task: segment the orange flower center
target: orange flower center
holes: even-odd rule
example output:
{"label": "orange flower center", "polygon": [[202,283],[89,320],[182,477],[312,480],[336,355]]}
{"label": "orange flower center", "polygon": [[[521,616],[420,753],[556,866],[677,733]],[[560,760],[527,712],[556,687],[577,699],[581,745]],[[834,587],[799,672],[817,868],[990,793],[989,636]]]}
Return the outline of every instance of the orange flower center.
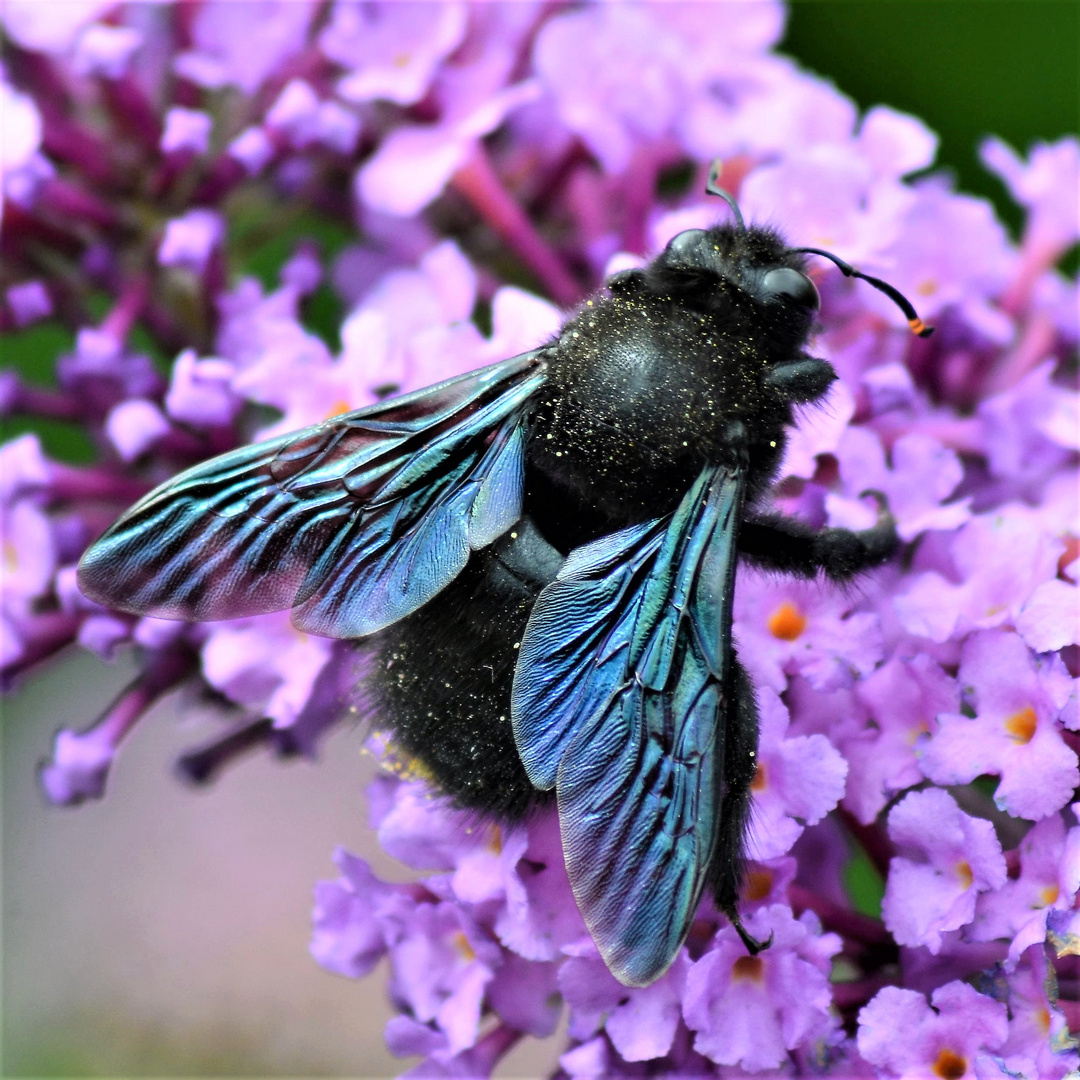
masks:
{"label": "orange flower center", "polygon": [[451,938],[453,944],[466,960],[470,962],[476,958],[475,952],[471,946],[464,932],[458,931]]}
{"label": "orange flower center", "polygon": [[965,1058],[950,1049],[946,1048],[941,1050],[933,1067],[934,1074],[944,1080],[959,1080],[967,1073],[967,1063]]}
{"label": "orange flower center", "polygon": [[756,768],[755,774],[750,786],[753,791],[761,791],[766,787],[767,779],[764,764],[759,762]]}
{"label": "orange flower center", "polygon": [[970,887],[973,882],[973,872],[967,860],[962,860],[956,864],[956,871],[965,889]]}
{"label": "orange flower center", "polygon": [[1022,744],[1028,744],[1034,735],[1037,727],[1037,718],[1033,708],[1029,705],[1006,720],[1004,725],[1005,729],[1014,740]]}
{"label": "orange flower center", "polygon": [[747,873],[743,893],[744,899],[749,902],[764,900],[772,890],[772,873],[762,870],[755,870]]}
{"label": "orange flower center", "polygon": [[1043,887],[1040,891],[1041,906],[1049,906],[1055,903],[1060,895],[1060,887],[1056,884]]}
{"label": "orange flower center", "polygon": [[740,981],[750,981],[759,983],[763,982],[763,961],[756,957],[745,956],[737,959],[732,968],[733,979]]}
{"label": "orange flower center", "polygon": [[770,631],[777,639],[792,641],[798,638],[803,632],[807,623],[807,618],[791,603],[786,601],[772,613],[767,624]]}

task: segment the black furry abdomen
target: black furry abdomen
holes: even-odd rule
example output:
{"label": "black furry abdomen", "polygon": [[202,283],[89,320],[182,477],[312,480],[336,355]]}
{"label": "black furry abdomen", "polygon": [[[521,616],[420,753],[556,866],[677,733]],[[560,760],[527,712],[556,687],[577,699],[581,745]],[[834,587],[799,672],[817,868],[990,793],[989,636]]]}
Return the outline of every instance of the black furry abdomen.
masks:
{"label": "black furry abdomen", "polygon": [[[491,548],[475,554],[463,571],[436,599],[382,632],[374,639],[375,663],[367,681],[377,725],[387,729],[397,750],[419,761],[437,788],[460,807],[509,822],[522,819],[535,805],[551,796],[532,787],[516,750],[511,723],[511,691],[518,650],[536,596],[557,567],[556,555],[547,566],[529,550],[529,543],[542,543],[526,521]],[[526,549],[513,554],[516,540]],[[524,561],[529,569],[523,574],[517,564]]]}

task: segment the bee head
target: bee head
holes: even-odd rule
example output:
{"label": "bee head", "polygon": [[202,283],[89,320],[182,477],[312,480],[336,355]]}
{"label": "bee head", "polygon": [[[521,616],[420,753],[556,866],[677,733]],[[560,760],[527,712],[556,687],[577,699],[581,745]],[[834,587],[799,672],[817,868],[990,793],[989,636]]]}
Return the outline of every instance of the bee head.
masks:
{"label": "bee head", "polygon": [[780,236],[767,229],[746,229],[740,216],[737,228],[722,225],[711,229],[690,229],[677,234],[668,244],[661,258],[667,270],[716,278],[736,285],[760,303],[778,310],[782,307],[801,314],[809,321],[815,316],[820,306],[820,297],[812,280],[802,271],[802,256],[786,248]]}
{"label": "bee head", "polygon": [[920,337],[930,336],[932,328],[923,323],[906,297],[888,283],[857,270],[832,253],[818,248],[787,248],[780,236],[767,228],[747,228],[735,198],[718,184],[720,162],[714,160],[705,192],[723,198],[731,209],[735,223],[708,229],[691,229],[675,235],[657,262],[670,273],[709,278],[733,283],[760,303],[779,311],[783,309],[792,314],[798,324],[802,316],[808,328],[820,305],[820,298],[813,282],[803,271],[803,255],[817,255],[831,260],[845,276],[863,280],[892,299],[903,312],[913,333]]}

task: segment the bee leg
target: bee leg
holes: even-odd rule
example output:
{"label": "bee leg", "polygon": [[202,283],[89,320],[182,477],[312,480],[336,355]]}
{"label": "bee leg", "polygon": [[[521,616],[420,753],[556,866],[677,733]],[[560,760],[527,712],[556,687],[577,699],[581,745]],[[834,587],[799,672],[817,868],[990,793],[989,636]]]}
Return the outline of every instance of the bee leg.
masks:
{"label": "bee leg", "polygon": [[749,515],[741,525],[739,537],[739,554],[752,564],[768,569],[782,571],[809,578],[821,571],[834,580],[843,581],[865,570],[886,562],[897,548],[898,540],[894,519],[885,507],[882,496],[871,492],[879,501],[878,522],[869,529],[858,531],[841,528],[815,529],[797,520],[778,514]]}
{"label": "bee leg", "polygon": [[733,653],[726,714],[722,719],[724,734],[724,751],[723,764],[725,785],[712,864],[710,885],[717,905],[729,919],[752,955],[768,947],[773,937],[762,943],[751,936],[742,925],[737,906],[743,878],[751,785],[757,770],[758,714],[752,683]]}

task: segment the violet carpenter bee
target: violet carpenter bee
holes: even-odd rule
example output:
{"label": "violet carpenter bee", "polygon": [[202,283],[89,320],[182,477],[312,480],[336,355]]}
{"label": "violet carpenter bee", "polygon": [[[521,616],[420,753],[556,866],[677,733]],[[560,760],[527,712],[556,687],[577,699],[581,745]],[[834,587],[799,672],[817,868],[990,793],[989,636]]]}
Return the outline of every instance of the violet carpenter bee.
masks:
{"label": "violet carpenter bee", "polygon": [[897,537],[887,512],[869,530],[816,529],[760,508],[780,463],[794,406],[820,400],[836,376],[830,365],[805,351],[820,300],[804,266],[808,255],[822,255],[895,299],[919,335],[930,333],[896,289],[817,249],[790,248],[775,230],[745,226],[734,199],[711,179],[707,190],[729,202],[735,223],[682,232],[647,267],[616,274],[548,342],[531,352],[279,438],[233,451],[184,472],[137,503],[88,550],[79,569],[79,583],[88,597],[126,612],[189,620],[232,618],[289,608],[299,630],[339,638],[368,640],[377,660],[365,692],[376,704],[376,720],[456,804],[502,821],[516,821],[555,796],[568,872],[583,917],[612,973],[626,985],[645,986],[665,972],[685,939],[701,896],[708,889],[754,952],[762,946],[743,931],[736,910],[759,728],[753,689],[732,648],[732,595],[737,559],[795,574],[845,579],[890,557]]}

